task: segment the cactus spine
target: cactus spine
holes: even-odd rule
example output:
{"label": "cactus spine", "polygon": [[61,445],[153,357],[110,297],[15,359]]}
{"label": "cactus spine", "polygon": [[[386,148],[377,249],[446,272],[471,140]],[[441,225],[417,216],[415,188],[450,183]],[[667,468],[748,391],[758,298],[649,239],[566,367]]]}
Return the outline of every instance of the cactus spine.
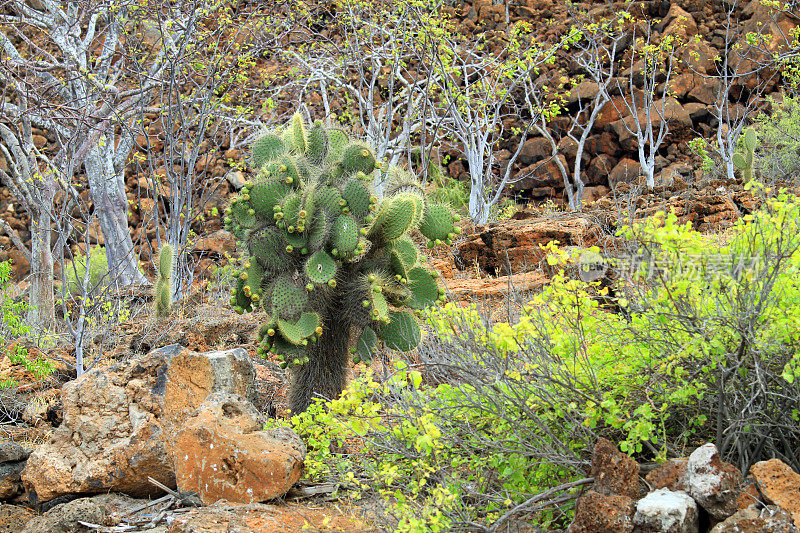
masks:
{"label": "cactus spine", "polygon": [[164,244],[159,252],[158,261],[158,277],[155,286],[155,292],[154,296],[155,302],[155,313],[157,317],[163,317],[171,314],[172,308],[172,273],[173,249],[170,244]]}
{"label": "cactus spine", "polygon": [[294,413],[305,410],[314,397],[336,398],[345,386],[351,350],[354,362],[370,360],[381,342],[387,347],[406,351],[415,348],[421,336],[415,312],[444,298],[433,274],[421,264],[420,255],[408,234],[419,229],[433,242],[446,240],[459,231],[454,225],[456,218],[447,207],[428,204],[422,189],[409,174],[397,168],[389,169],[397,184],[380,203],[373,193],[372,176],[380,166],[370,147],[353,140],[340,130],[325,128],[318,122],[308,127],[297,114],[286,128],[267,132],[254,144],[251,160],[256,176],[226,210],[226,227],[245,243],[250,256],[238,276],[231,303],[238,313],[262,307],[269,317],[259,332],[259,354],[273,352],[294,373],[289,405]]}

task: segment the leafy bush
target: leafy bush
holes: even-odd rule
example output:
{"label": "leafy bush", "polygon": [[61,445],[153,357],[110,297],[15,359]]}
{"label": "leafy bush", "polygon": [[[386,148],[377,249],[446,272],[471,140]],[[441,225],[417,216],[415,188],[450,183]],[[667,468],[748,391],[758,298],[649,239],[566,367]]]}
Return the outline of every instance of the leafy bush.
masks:
{"label": "leafy bush", "polygon": [[[103,285],[108,282],[109,268],[105,248],[100,246],[96,246],[91,248],[88,261],[89,267],[89,276],[87,290],[87,294],[91,294]],[[66,266],[66,275],[68,292],[74,296],[82,295],[82,287],[86,271],[86,265],[87,261],[86,256],[78,256]]]}
{"label": "leafy bush", "polygon": [[[9,293],[10,270],[11,266],[10,261],[0,262],[0,294],[2,313],[2,324],[0,324],[0,346],[5,346],[8,341],[15,339],[28,338],[31,333],[31,329],[24,319],[25,314],[30,310],[30,306],[23,301],[15,302]],[[10,351],[6,350],[5,354],[11,363],[19,364],[39,378],[49,375],[54,369],[52,362],[39,357],[30,360],[28,351],[24,345],[18,343]],[[0,380],[0,388],[9,388],[14,387],[18,384],[11,379]]]}
{"label": "leafy bush", "polygon": [[[291,418],[291,424],[308,442],[307,475],[316,480],[334,480],[341,485],[340,496],[357,499],[375,494],[384,501],[375,509],[377,522],[388,529],[406,532],[445,531],[472,523],[500,523],[507,508],[525,501],[530,494],[577,476],[582,464],[576,452],[594,438],[591,431],[581,426],[568,404],[552,410],[526,395],[531,389],[518,372],[502,370],[496,366],[485,367],[481,376],[470,376],[475,382],[443,383],[433,387],[425,383],[424,374],[398,361],[395,373],[383,383],[376,382],[368,371],[352,382],[339,399],[329,403],[316,402],[304,413]],[[539,510],[540,523],[564,523],[566,515],[553,506],[545,512]],[[491,364],[502,360],[494,354],[481,360]],[[441,349],[430,344],[422,350]]]}
{"label": "leafy bush", "polygon": [[468,184],[444,174],[440,166],[432,163],[429,166],[428,174],[434,184],[434,188],[431,194],[431,199],[435,202],[450,205],[453,209],[462,214],[466,214],[469,202],[469,197]]}
{"label": "leafy bush", "polygon": [[[309,443],[308,476],[341,482],[342,491],[355,498],[378,495],[383,501],[376,513],[386,527],[399,531],[436,531],[460,528],[494,528],[514,514],[527,513],[527,519],[541,525],[562,525],[568,520],[573,493],[567,490],[583,476],[590,446],[600,434],[619,442],[622,450],[647,460],[683,455],[698,444],[714,440],[725,457],[746,471],[753,462],[775,456],[799,468],[800,420],[800,290],[796,282],[800,267],[800,200],[783,192],[764,200],[764,208],[740,220],[725,242],[714,241],[663,213],[620,231],[632,254],[612,260],[619,282],[574,280],[575,258],[551,243],[547,260],[561,272],[509,322],[491,322],[474,307],[446,306],[428,314],[429,331],[416,353],[419,369],[398,364],[396,373],[381,384],[365,373],[336,402],[316,404],[289,422]],[[566,483],[545,509],[530,496],[559,483]]]}
{"label": "leafy bush", "polygon": [[800,95],[793,97],[785,94],[781,103],[771,99],[772,109],[772,114],[762,114],[756,122],[760,144],[756,152],[756,162],[763,179],[773,183],[777,182],[781,183],[797,179],[800,174]]}

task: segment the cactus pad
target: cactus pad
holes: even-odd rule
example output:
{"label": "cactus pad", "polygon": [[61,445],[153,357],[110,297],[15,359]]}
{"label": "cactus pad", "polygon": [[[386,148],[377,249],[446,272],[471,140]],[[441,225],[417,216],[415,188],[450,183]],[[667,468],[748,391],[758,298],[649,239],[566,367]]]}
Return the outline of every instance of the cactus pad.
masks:
{"label": "cactus pad", "polygon": [[283,181],[278,179],[270,179],[268,181],[254,184],[250,190],[249,194],[250,198],[250,203],[259,218],[266,219],[271,219],[274,214],[274,206],[280,204],[283,199],[291,190],[290,186]]}
{"label": "cactus pad", "polygon": [[375,292],[373,291],[370,297],[371,299],[372,318],[375,320],[382,320],[388,318],[389,314],[389,307],[386,299],[382,293]]}
{"label": "cactus pad", "polygon": [[320,250],[324,245],[327,239],[330,226],[328,220],[328,215],[322,210],[316,212],[315,216],[307,230],[308,238],[308,248],[311,250]]}
{"label": "cactus pad", "polygon": [[347,134],[340,130],[334,129],[328,131],[328,147],[327,160],[331,162],[340,160],[344,150],[347,146],[349,142]]}
{"label": "cactus pad", "polygon": [[420,224],[420,230],[426,237],[432,241],[444,241],[451,237],[455,232],[454,220],[456,220],[451,210],[448,206],[441,204],[426,204],[423,217]]}
{"label": "cactus pad", "polygon": [[418,252],[416,247],[412,241],[406,237],[403,237],[391,242],[386,246],[389,253],[389,257],[393,272],[400,275],[404,278],[407,278],[409,272],[416,264],[418,260]]}
{"label": "cactus pad", "polygon": [[438,286],[435,280],[428,271],[420,267],[413,267],[408,274],[408,286],[410,293],[410,297],[407,304],[414,309],[423,309],[436,303],[439,296],[439,291]]}
{"label": "cactus pad", "polygon": [[267,133],[256,141],[252,147],[251,166],[255,169],[260,169],[269,162],[276,160],[285,153],[287,148],[283,140],[278,136],[271,133]]}
{"label": "cactus pad", "polygon": [[416,215],[415,211],[420,207],[416,203],[421,202],[416,195],[402,193],[385,201],[375,223],[377,229],[385,240],[390,241],[400,238],[409,230]]}
{"label": "cactus pad", "polygon": [[357,353],[360,359],[368,363],[373,359],[377,351],[378,345],[378,339],[377,335],[373,329],[367,326],[362,333],[357,342],[356,349],[357,347]]}
{"label": "cactus pad", "polygon": [[326,131],[318,121],[313,127],[308,130],[307,135],[307,155],[311,163],[318,165],[322,164],[328,152],[328,135]]}
{"label": "cactus pad", "polygon": [[355,174],[361,172],[367,175],[371,174],[376,167],[376,160],[371,150],[366,146],[359,144],[353,144],[344,149],[341,162],[341,168],[344,176],[350,176]]}
{"label": "cactus pad", "polygon": [[281,272],[287,269],[292,263],[292,257],[285,251],[286,245],[281,231],[274,227],[268,227],[252,233],[248,241],[248,247],[251,256],[255,258],[262,267],[269,272],[274,273]]}
{"label": "cactus pad", "polygon": [[316,284],[325,284],[335,277],[337,270],[337,263],[331,256],[324,251],[320,250],[309,257],[305,265],[305,273],[309,280]]}
{"label": "cactus pad", "polygon": [[315,333],[316,328],[320,325],[320,318],[316,313],[310,312],[304,312],[297,321],[293,322],[280,319],[276,320],[281,334],[286,340],[295,345],[301,344],[303,340],[308,338]]}
{"label": "cactus pad", "polygon": [[400,351],[407,352],[415,348],[419,343],[421,339],[421,333],[417,321],[410,313],[398,311],[390,310],[389,315],[389,323],[381,326],[379,335],[387,347]]}
{"label": "cactus pad", "polygon": [[349,253],[355,251],[359,241],[359,227],[355,218],[351,215],[340,215],[334,224],[331,233],[330,244],[331,248],[337,250],[342,253]]}
{"label": "cactus pad", "polygon": [[316,193],[316,201],[318,206],[329,214],[333,213],[338,214],[342,212],[342,206],[340,203],[343,199],[339,190],[334,187],[328,186],[324,186]]}
{"label": "cactus pad", "polygon": [[306,131],[302,115],[295,113],[292,119],[291,126],[292,143],[294,150],[300,154],[304,154],[307,150],[306,139]]}
{"label": "cactus pad", "polygon": [[304,309],[308,300],[307,292],[304,286],[301,285],[288,274],[284,274],[276,279],[271,288],[271,302],[273,315],[289,320],[299,316]]}
{"label": "cactus pad", "polygon": [[372,197],[366,184],[362,181],[354,178],[349,180],[342,189],[341,196],[347,202],[347,206],[353,215],[360,219],[362,219],[370,213],[371,201]]}

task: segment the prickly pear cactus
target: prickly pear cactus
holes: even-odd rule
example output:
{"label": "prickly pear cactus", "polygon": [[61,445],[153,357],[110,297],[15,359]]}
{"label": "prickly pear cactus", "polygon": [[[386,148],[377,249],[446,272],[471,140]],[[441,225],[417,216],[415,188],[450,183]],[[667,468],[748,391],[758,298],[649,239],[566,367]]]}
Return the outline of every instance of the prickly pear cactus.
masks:
{"label": "prickly pear cactus", "polygon": [[455,225],[459,218],[447,206],[427,204],[423,190],[408,174],[395,167],[387,172],[395,184],[381,202],[374,196],[371,181],[381,166],[368,146],[353,140],[339,130],[324,128],[319,122],[308,127],[297,114],[285,129],[265,133],[252,147],[251,165],[258,171],[254,180],[248,183],[226,211],[225,226],[247,245],[248,256],[232,294],[231,305],[240,313],[261,307],[269,317],[259,332],[260,353],[272,352],[295,373],[289,401],[293,412],[303,411],[316,395],[335,399],[345,385],[350,351],[354,361],[369,361],[382,341],[388,348],[409,351],[420,341],[420,330],[415,313],[444,297],[431,271],[408,234],[418,228],[433,244],[451,239],[461,231]]}
{"label": "prickly pear cactus", "polygon": [[754,154],[758,142],[756,132],[754,128],[748,127],[744,132],[743,138],[744,152],[737,152],[733,154],[732,159],[734,166],[740,170],[745,181],[748,182],[753,178]]}
{"label": "prickly pear cactus", "polygon": [[155,286],[154,301],[155,299],[155,314],[159,317],[167,316],[171,313],[172,307],[172,272],[173,250],[172,246],[168,244],[164,244],[159,252],[158,261],[158,277]]}

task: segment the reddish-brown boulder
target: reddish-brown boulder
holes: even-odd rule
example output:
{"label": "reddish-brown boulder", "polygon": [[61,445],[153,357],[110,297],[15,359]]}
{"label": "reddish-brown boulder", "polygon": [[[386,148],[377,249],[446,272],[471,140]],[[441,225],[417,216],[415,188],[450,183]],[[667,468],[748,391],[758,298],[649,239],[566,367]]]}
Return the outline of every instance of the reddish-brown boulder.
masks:
{"label": "reddish-brown boulder", "polygon": [[38,447],[31,455],[21,476],[31,501],[47,501],[66,494],[86,494],[116,491],[136,496],[147,496],[160,492],[147,479],[151,477],[170,487],[175,487],[175,477],[170,453],[175,430],[212,392],[221,391],[235,393],[254,398],[255,371],[245,351],[241,349],[215,352],[195,353],[173,345],[107,368],[92,370],[62,387],[63,421],[48,442]]}
{"label": "reddish-brown boulder", "polygon": [[686,473],[688,458],[678,458],[669,460],[648,473],[645,477],[646,482],[650,486],[651,490],[666,488],[672,491],[686,491],[683,479]]}
{"label": "reddish-brown boulder", "polygon": [[604,438],[600,438],[595,445],[592,456],[590,474],[594,479],[593,490],[605,495],[619,494],[634,499],[640,496],[639,477],[639,465],[635,460],[619,451],[614,444]]}
{"label": "reddish-brown boulder", "polygon": [[611,171],[608,177],[609,185],[613,188],[622,183],[633,183],[638,177],[642,175],[642,167],[638,161],[628,158],[623,158]]}
{"label": "reddish-brown boulder", "polygon": [[553,151],[552,146],[548,140],[543,137],[534,137],[526,140],[519,154],[519,162],[523,165],[529,165],[547,158],[551,156]]}
{"label": "reddish-brown boulder", "polygon": [[628,497],[619,495],[608,496],[591,490],[579,498],[576,504],[576,509],[574,521],[567,529],[567,533],[631,533],[633,529],[633,517],[635,510],[635,501]]}
{"label": "reddish-brown boulder", "polygon": [[762,495],[767,503],[777,505],[792,515],[796,527],[800,528],[800,475],[779,459],[770,459],[772,460],[758,462],[751,467],[750,474],[756,481]]}
{"label": "reddish-brown boulder", "polygon": [[225,393],[214,393],[184,423],[177,432],[173,451],[177,486],[182,491],[197,493],[206,505],[222,500],[247,504],[271,500],[286,493],[299,478],[306,451],[304,443],[291,429],[284,427],[263,432],[264,423],[254,406],[242,397]]}

